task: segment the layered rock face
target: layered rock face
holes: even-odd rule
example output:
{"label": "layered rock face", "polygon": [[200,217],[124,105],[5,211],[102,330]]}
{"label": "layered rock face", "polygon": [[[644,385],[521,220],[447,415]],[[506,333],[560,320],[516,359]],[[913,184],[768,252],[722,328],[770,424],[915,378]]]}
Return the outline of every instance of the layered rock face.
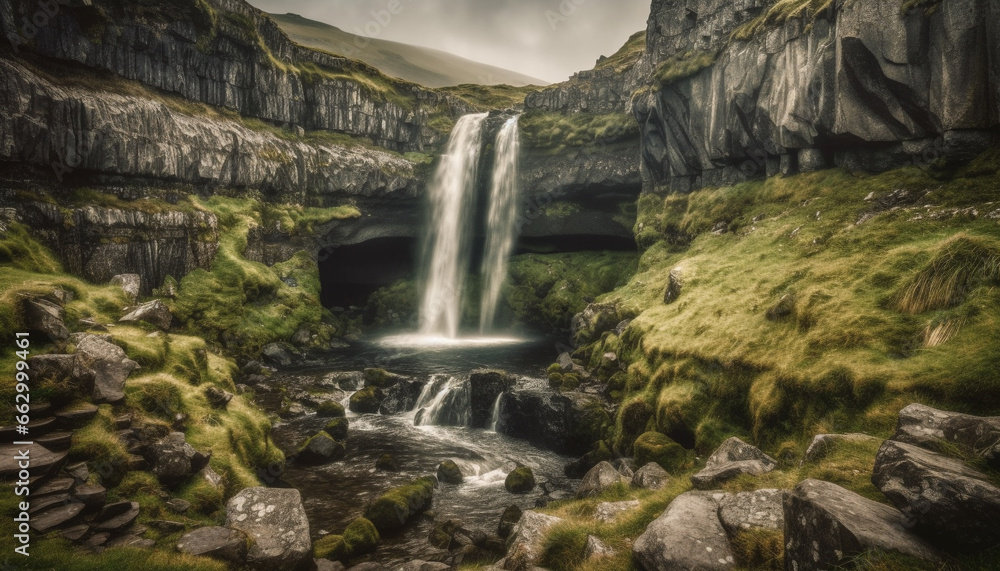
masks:
{"label": "layered rock face", "polygon": [[1000,45],[994,37],[1000,8],[986,0],[959,0],[937,3],[932,10],[916,9],[902,14],[899,1],[834,2],[820,13],[799,18],[758,20],[768,8],[763,1],[688,3],[672,0],[656,0],[649,25],[646,55],[638,66],[651,74],[649,88],[638,91],[633,100],[633,111],[642,128],[642,152],[646,190],[686,191],[703,186],[723,185],[772,174],[814,170],[834,165],[880,172],[915,160],[931,162],[942,156],[960,159],[968,158],[989,144],[1000,119],[1000,87],[995,70],[1000,62]]}

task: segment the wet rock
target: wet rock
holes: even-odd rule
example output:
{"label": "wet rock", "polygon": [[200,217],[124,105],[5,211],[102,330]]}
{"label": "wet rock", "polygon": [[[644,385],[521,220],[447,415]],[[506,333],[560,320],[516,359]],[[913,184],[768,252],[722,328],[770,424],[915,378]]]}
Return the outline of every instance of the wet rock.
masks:
{"label": "wet rock", "polygon": [[63,309],[59,306],[43,299],[28,299],[23,302],[24,318],[24,326],[28,333],[42,337],[54,342],[69,338],[69,332],[63,320]]}
{"label": "wet rock", "polygon": [[883,443],[876,457],[872,481],[894,505],[910,518],[919,529],[938,539],[954,545],[988,548],[1000,543],[1000,489],[990,483],[985,475],[960,461],[909,444],[888,440]]}
{"label": "wet rock", "polygon": [[616,554],[614,550],[592,535],[588,535],[584,551],[584,558],[589,560],[590,559],[605,557],[611,557]]}
{"label": "wet rock", "polygon": [[282,367],[287,367],[291,365],[293,361],[293,356],[281,343],[271,343],[264,346],[261,352],[262,358],[268,363]]}
{"label": "wet rock", "polygon": [[498,527],[498,535],[504,539],[508,538],[515,526],[522,516],[522,510],[516,505],[511,505],[506,508],[501,517]]}
{"label": "wet rock", "polygon": [[597,495],[616,484],[626,482],[626,479],[608,462],[601,462],[586,474],[576,491],[577,498],[583,498]]}
{"label": "wet rock", "polygon": [[346,417],[346,412],[344,406],[339,402],[332,400],[322,401],[317,408],[317,417],[337,418]]}
{"label": "wet rock", "polygon": [[152,466],[152,472],[162,484],[170,486],[178,484],[184,481],[207,466],[211,456],[199,452],[186,442],[184,434],[180,432],[175,432],[169,434],[160,441],[150,447],[149,460]]}
{"label": "wet rock", "polygon": [[845,559],[869,549],[892,551],[931,561],[938,560],[937,552],[910,531],[906,516],[891,507],[869,500],[834,484],[808,478],[784,497],[785,561],[795,561],[799,571],[825,570],[838,565]]}
{"label": "wet rock", "polygon": [[148,302],[140,304],[120,319],[120,322],[129,323],[146,322],[166,332],[170,329],[173,318],[169,308],[161,300],[153,300]]}
{"label": "wet rock", "polygon": [[343,458],[346,454],[346,448],[343,443],[338,442],[325,432],[321,432],[307,440],[304,444],[298,451],[295,456],[296,461],[304,465],[318,465],[339,460]]}
{"label": "wet rock", "polygon": [[387,471],[398,471],[400,468],[396,458],[390,454],[384,454],[378,458],[375,465],[376,469]]}
{"label": "wet rock", "polygon": [[430,532],[428,538],[428,542],[433,546],[439,549],[450,550],[459,546],[455,541],[455,537],[460,527],[460,523],[452,520],[446,520],[446,521],[435,523]]}
{"label": "wet rock", "polygon": [[182,536],[177,542],[177,550],[188,555],[196,555],[240,563],[246,561],[247,553],[247,535],[241,531],[224,527],[202,527]]}
{"label": "wet rock", "polygon": [[354,393],[351,397],[349,403],[349,407],[352,412],[360,414],[372,414],[377,413],[381,404],[385,397],[385,393],[378,387],[371,386],[362,389]]}
{"label": "wet rock", "polygon": [[536,482],[533,472],[529,467],[522,466],[515,469],[508,474],[505,480],[504,485],[506,490],[511,493],[524,493],[529,492],[535,488]]}
{"label": "wet rock", "polygon": [[874,437],[869,435],[858,433],[851,434],[820,434],[816,435],[805,452],[804,458],[804,462],[817,462],[826,456],[832,448],[841,442],[873,442],[879,440]]}
{"label": "wet rock", "polygon": [[345,417],[331,419],[324,428],[324,432],[331,436],[334,440],[343,441],[347,439],[349,432],[349,420]]}
{"label": "wet rock", "polygon": [[386,415],[393,415],[411,411],[415,406],[423,388],[425,383],[421,381],[402,380],[385,390],[385,396],[379,406],[379,413]]}
{"label": "wet rock", "polygon": [[439,481],[450,484],[461,484],[463,480],[463,475],[461,470],[455,462],[451,460],[445,460],[438,465],[437,472],[437,477]]}
{"label": "wet rock", "polygon": [[613,522],[622,514],[638,509],[641,504],[637,499],[630,501],[608,502],[599,503],[596,508],[595,517],[598,521],[607,522]]}
{"label": "wet rock", "polygon": [[130,303],[135,303],[141,292],[141,277],[137,274],[120,274],[112,277],[109,283],[120,287],[123,292]]}
{"label": "wet rock", "polygon": [[634,542],[632,550],[636,562],[647,571],[678,569],[723,570],[734,568],[735,562],[726,534],[717,515],[719,495],[705,492],[687,492],[675,498],[658,518],[648,525],[646,529]]}
{"label": "wet rock", "polygon": [[498,568],[505,569],[520,568],[518,564],[530,567],[538,564],[538,560],[542,553],[543,541],[548,530],[553,526],[563,521],[562,519],[528,510],[523,513],[520,519],[513,529],[508,542],[507,556],[496,564]]}
{"label": "wet rock", "polygon": [[330,383],[344,391],[356,391],[364,387],[364,374],[360,371],[351,371],[349,372],[340,372],[328,373],[323,380],[324,383]]}
{"label": "wet rock", "polygon": [[92,335],[88,335],[77,345],[77,354],[80,355],[85,366],[94,372],[93,403],[117,403],[123,399],[126,380],[131,373],[139,367],[138,363],[129,359],[123,350],[119,347]]}
{"label": "wet rock", "polygon": [[697,489],[709,489],[717,486],[724,482],[743,474],[759,475],[773,470],[777,464],[775,460],[755,447],[746,443],[735,437],[731,437],[724,442],[709,458],[704,469],[691,477],[692,482]]}
{"label": "wet rock", "polygon": [[670,475],[658,464],[654,462],[650,462],[645,465],[637,471],[636,471],[631,480],[632,486],[640,488],[657,490],[663,488],[669,483]]}
{"label": "wet rock", "polygon": [[761,489],[755,491],[726,494],[720,499],[718,515],[723,526],[730,535],[734,535],[738,532],[753,529],[764,529],[781,530],[784,526],[783,503],[784,491],[776,489]]}
{"label": "wet rock", "polygon": [[387,389],[406,379],[406,377],[386,371],[387,370],[376,368],[368,368],[363,371],[364,387],[376,387],[382,389]]}
{"label": "wet rock", "polygon": [[478,428],[487,428],[491,420],[494,406],[500,394],[512,389],[516,383],[516,378],[504,371],[493,369],[476,369],[469,374],[471,415],[470,426]]}
{"label": "wet rock", "polygon": [[498,431],[506,435],[527,440],[541,447],[564,453],[577,455],[586,453],[601,436],[602,428],[611,421],[597,396],[576,392],[555,393],[541,390],[516,390],[502,394],[500,410],[501,420]]}
{"label": "wet rock", "polygon": [[1000,469],[1000,416],[988,417],[981,417],[939,410],[920,404],[911,404],[900,411],[896,432],[892,440],[932,449],[940,440],[956,444],[982,457],[995,469]]}
{"label": "wet rock", "polygon": [[105,505],[96,519],[99,523],[95,526],[95,530],[100,531],[116,532],[126,528],[136,521],[140,512],[140,505],[136,502],[126,502],[128,501]]}
{"label": "wet rock", "polygon": [[310,559],[312,542],[310,536],[309,525],[299,492],[294,489],[246,488],[228,501],[226,512],[226,527],[245,533],[251,541],[246,560],[253,567],[278,571],[290,571]]}
{"label": "wet rock", "polygon": [[433,497],[433,493],[438,481],[433,477],[418,478],[409,484],[395,488],[384,494],[369,506],[365,513],[365,518],[371,521],[381,534],[401,528],[409,519],[429,506]]}

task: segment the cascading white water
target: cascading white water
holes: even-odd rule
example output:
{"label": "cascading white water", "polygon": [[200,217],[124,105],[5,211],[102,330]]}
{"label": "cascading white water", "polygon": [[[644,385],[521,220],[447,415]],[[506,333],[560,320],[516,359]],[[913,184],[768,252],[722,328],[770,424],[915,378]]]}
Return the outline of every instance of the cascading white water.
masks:
{"label": "cascading white water", "polygon": [[427,273],[420,310],[421,335],[455,338],[458,332],[465,279],[468,269],[472,230],[469,220],[475,206],[475,187],[481,150],[482,129],[487,113],[462,116],[457,122],[430,186],[431,215],[425,246],[425,266]]}
{"label": "cascading white water", "polygon": [[482,269],[483,279],[480,315],[480,331],[484,333],[492,328],[503,284],[507,276],[508,262],[516,241],[516,224],[519,194],[519,135],[518,116],[508,120],[498,134],[496,145],[496,157],[493,172],[489,207],[486,228],[486,243]]}
{"label": "cascading white water", "polygon": [[501,392],[497,397],[492,407],[491,411],[490,430],[496,433],[500,420],[500,413],[501,401],[504,395],[505,394]]}
{"label": "cascading white water", "polygon": [[414,424],[418,426],[468,426],[471,415],[471,398],[469,382],[446,376],[436,376],[423,387],[417,403],[414,416]]}

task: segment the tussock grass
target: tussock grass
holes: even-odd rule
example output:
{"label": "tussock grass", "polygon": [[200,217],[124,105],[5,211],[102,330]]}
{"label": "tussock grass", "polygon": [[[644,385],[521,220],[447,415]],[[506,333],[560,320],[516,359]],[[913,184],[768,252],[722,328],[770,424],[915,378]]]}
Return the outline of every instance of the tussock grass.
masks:
{"label": "tussock grass", "polygon": [[993,242],[957,234],[944,243],[929,264],[914,276],[897,292],[892,301],[899,310],[913,314],[920,314],[928,311],[953,307],[962,303],[969,292],[982,285],[1000,285],[1000,253]]}
{"label": "tussock grass", "polygon": [[811,29],[814,21],[818,17],[833,4],[833,0],[779,0],[760,16],[738,28],[731,34],[730,39],[746,41],[761,31],[782,25],[790,19],[802,19],[806,24],[806,30]]}
{"label": "tussock grass", "polygon": [[584,112],[568,114],[540,111],[531,111],[522,115],[519,122],[523,144],[530,148],[551,150],[555,152],[570,147],[581,147],[595,143],[606,145],[638,138],[639,130],[634,118],[630,115],[625,113],[597,114]]}

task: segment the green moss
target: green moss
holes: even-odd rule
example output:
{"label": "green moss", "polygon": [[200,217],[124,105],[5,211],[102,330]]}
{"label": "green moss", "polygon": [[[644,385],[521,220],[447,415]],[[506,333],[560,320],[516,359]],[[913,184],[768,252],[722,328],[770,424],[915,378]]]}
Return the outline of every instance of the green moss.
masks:
{"label": "green moss", "polygon": [[508,492],[515,493],[524,493],[529,492],[535,488],[536,482],[532,471],[529,467],[521,466],[510,472],[506,477],[504,485]]}
{"label": "green moss", "polygon": [[416,480],[406,485],[391,489],[376,500],[367,508],[364,517],[372,523],[381,534],[398,529],[403,526],[413,513],[416,507],[426,507],[429,503],[437,483],[433,477],[424,477]]}
{"label": "green moss", "polygon": [[658,432],[646,432],[639,436],[635,441],[633,445],[636,465],[643,466],[650,462],[655,462],[667,471],[675,473],[686,468],[690,460],[690,455],[683,447],[668,437]]}
{"label": "green moss", "polygon": [[338,418],[335,418],[324,427],[324,432],[336,440],[341,441],[347,439],[348,433],[349,423],[347,418],[342,417]]}
{"label": "green moss", "polygon": [[477,112],[484,112],[522,107],[527,94],[540,89],[535,86],[514,87],[507,85],[480,85],[465,84],[451,87],[445,87],[437,90],[453,96],[467,103]]}
{"label": "green moss", "polygon": [[659,63],[654,75],[655,80],[663,87],[692,76],[714,64],[720,52],[716,51],[692,51],[672,56]]}
{"label": "green moss", "polygon": [[349,556],[349,552],[343,535],[327,535],[316,541],[313,547],[313,554],[316,559],[328,559],[336,561],[345,561]]}
{"label": "green moss", "polygon": [[375,386],[368,386],[352,394],[350,401],[350,411],[357,413],[373,413],[378,412],[378,409],[384,397],[383,391]]}
{"label": "green moss", "polygon": [[343,536],[344,542],[351,557],[373,552],[378,546],[381,540],[379,533],[374,524],[367,519],[361,517],[354,520],[346,529]]}
{"label": "green moss", "polygon": [[337,401],[329,400],[321,403],[317,409],[317,415],[323,417],[329,417],[338,418],[347,416],[343,405]]}
{"label": "green moss", "polygon": [[642,30],[632,35],[623,47],[619,49],[616,53],[598,62],[594,70],[613,69],[617,73],[624,73],[633,67],[638,61],[644,53],[646,45],[646,30]]}
{"label": "green moss", "polygon": [[560,150],[565,147],[581,147],[593,144],[608,145],[637,138],[639,133],[638,126],[631,115],[623,113],[602,114],[582,113],[567,114],[543,111],[531,111],[522,115],[519,122],[523,144],[527,147],[537,149]]}
{"label": "green moss", "polygon": [[[746,41],[752,38],[758,33],[781,26],[790,19],[801,19],[806,23],[805,32],[811,30],[816,19],[833,4],[833,0],[779,0],[760,16],[737,28],[730,36],[731,40]],[[904,0],[904,5],[913,2],[924,2],[928,0]]]}

